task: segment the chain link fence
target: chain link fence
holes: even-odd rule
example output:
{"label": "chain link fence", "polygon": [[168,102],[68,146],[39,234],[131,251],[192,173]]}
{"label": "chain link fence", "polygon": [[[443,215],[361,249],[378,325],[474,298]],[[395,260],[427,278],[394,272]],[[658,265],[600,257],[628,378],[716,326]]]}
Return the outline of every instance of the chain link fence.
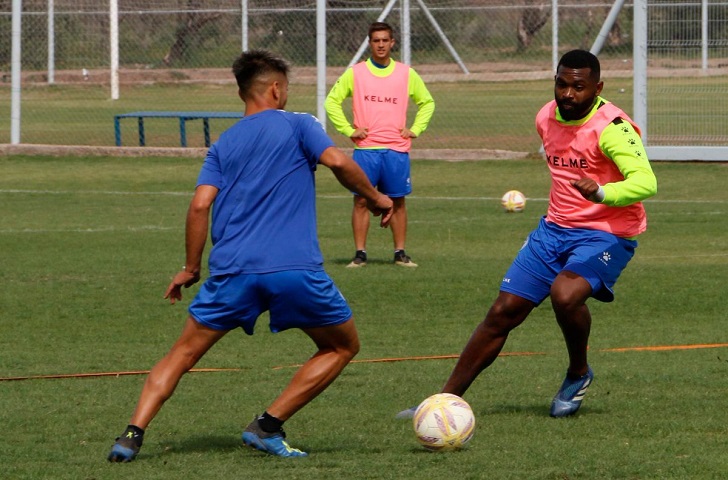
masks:
{"label": "chain link fence", "polygon": [[[229,66],[244,46],[274,50],[293,64],[290,109],[316,114],[316,4],[315,0],[118,0],[121,98],[110,101],[110,26],[109,3],[91,0],[24,0],[22,16],[22,143],[114,145],[113,115],[135,110],[189,110],[242,111]],[[614,3],[610,0],[559,0],[556,17],[550,0],[410,0],[411,62],[432,91],[438,106],[428,131],[416,141],[415,148],[455,148],[537,152],[539,144],[532,120],[539,107],[551,98],[555,55],[574,48],[591,49]],[[686,129],[685,124],[695,125],[700,115],[721,116],[714,102],[726,102],[728,55],[728,2],[664,0],[650,3],[650,76],[661,78],[656,91],[654,141],[718,145],[728,145],[724,127]],[[399,47],[402,43],[400,1],[328,0],[327,5],[327,89],[346,68],[365,39],[368,25],[389,11],[385,20],[394,26]],[[600,55],[605,83],[604,96],[631,113],[633,26],[632,4],[626,2],[605,37]],[[11,25],[11,0],[0,0],[0,95],[10,99]],[[180,144],[173,122],[160,120],[147,125],[150,146],[174,146]],[[699,87],[704,113],[666,103],[666,97],[679,97],[684,89],[693,93]],[[0,103],[0,143],[9,143],[10,101]],[[125,145],[135,142],[136,124],[122,125]],[[702,11],[708,14],[709,33],[706,40],[701,33]],[[229,124],[220,120],[212,126],[213,139]],[[329,129],[340,146],[349,146],[348,140]],[[686,82],[676,82],[670,72],[679,70]],[[402,52],[396,46],[392,56],[399,59]],[[190,146],[199,146],[200,139],[190,139]],[[707,65],[702,64],[707,44]]]}

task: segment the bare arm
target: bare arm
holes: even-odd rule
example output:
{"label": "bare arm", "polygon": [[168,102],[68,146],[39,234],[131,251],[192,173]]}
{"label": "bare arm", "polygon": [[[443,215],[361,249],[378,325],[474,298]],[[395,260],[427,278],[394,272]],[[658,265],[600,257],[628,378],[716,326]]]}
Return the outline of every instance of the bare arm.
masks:
{"label": "bare arm", "polygon": [[182,299],[181,290],[182,286],[187,288],[199,281],[200,275],[202,256],[207,239],[210,210],[218,192],[218,188],[208,185],[200,185],[196,190],[187,212],[186,225],[186,261],[183,270],[177,273],[165,292],[164,298],[169,298],[171,304]]}
{"label": "bare arm", "polygon": [[392,200],[375,189],[371,184],[363,171],[351,158],[338,148],[334,147],[329,147],[321,155],[319,162],[331,169],[338,181],[346,188],[357,193],[367,200],[367,208],[376,216],[381,215],[380,226],[384,227],[388,226],[392,213]]}

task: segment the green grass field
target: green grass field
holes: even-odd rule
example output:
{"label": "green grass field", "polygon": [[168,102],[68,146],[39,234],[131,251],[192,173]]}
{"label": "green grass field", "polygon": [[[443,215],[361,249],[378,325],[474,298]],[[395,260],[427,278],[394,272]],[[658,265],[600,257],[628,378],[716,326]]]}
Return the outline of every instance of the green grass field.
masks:
{"label": "green grass field", "polygon": [[[548,303],[541,306],[509,339],[503,356],[466,393],[478,421],[474,438],[464,452],[430,453],[417,445],[409,422],[394,420],[393,415],[438,390],[454,365],[455,359],[413,359],[417,357],[457,355],[495,297],[501,277],[525,237],[545,211],[549,180],[545,165],[537,160],[468,162],[414,161],[408,250],[420,267],[408,270],[391,265],[391,232],[372,229],[368,249],[371,263],[364,269],[345,269],[353,251],[349,219],[351,199],[324,167],[318,173],[319,234],[328,270],[354,309],[362,343],[361,353],[330,388],[286,424],[290,443],[311,453],[310,458],[294,461],[271,458],[240,446],[241,429],[275,397],[299,364],[314,352],[309,340],[297,330],[271,335],[263,317],[253,338],[233,331],[197,365],[234,371],[189,374],[148,430],[138,461],[123,465],[106,463],[108,449],[127,423],[145,377],[141,375],[0,381],[0,479],[354,478],[359,479],[718,479],[728,471],[728,429],[724,420],[728,391],[728,342],[725,286],[728,282],[728,202],[725,195],[726,164],[655,163],[660,193],[646,204],[650,223],[635,257],[616,286],[616,300],[613,304],[589,303],[594,317],[589,358],[597,376],[577,417],[555,420],[547,412],[566,368],[566,351]],[[0,377],[13,377],[147,370],[166,352],[180,331],[194,286],[181,304],[170,306],[161,295],[184,258],[184,217],[201,159],[16,157],[0,157],[0,252],[3,287],[0,291]],[[511,187],[522,191],[530,198],[525,213],[503,214],[497,199]],[[687,346],[683,349],[644,350],[640,347]]]}

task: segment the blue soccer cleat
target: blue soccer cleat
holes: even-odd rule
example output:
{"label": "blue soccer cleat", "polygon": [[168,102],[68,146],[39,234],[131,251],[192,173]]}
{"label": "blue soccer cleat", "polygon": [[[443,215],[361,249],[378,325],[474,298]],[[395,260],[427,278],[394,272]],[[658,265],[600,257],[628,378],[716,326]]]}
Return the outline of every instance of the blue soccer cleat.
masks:
{"label": "blue soccer cleat", "polygon": [[401,411],[395,415],[396,420],[397,419],[412,419],[418,407],[416,406],[415,406],[402,411]]}
{"label": "blue soccer cleat", "polygon": [[117,438],[107,458],[108,462],[121,463],[125,463],[133,461],[137,455],[141,447],[142,439],[140,435],[127,431],[126,430],[122,436]]}
{"label": "blue soccer cleat", "polygon": [[593,380],[594,376],[592,369],[588,367],[587,373],[575,380],[571,380],[567,375],[558,392],[551,403],[550,414],[553,417],[564,417],[572,415],[578,411],[587,390]]}
{"label": "blue soccer cleat", "polygon": [[242,434],[242,440],[245,445],[275,456],[284,457],[307,457],[308,453],[302,451],[289,446],[285,439],[285,432],[282,430],[273,433],[265,432],[260,428],[256,418],[246,428]]}

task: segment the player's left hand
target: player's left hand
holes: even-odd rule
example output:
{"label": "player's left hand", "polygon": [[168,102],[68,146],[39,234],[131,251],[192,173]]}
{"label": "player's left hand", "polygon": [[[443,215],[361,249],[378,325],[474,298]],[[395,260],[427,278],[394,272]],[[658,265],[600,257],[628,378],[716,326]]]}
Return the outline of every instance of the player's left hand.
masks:
{"label": "player's left hand", "polygon": [[173,304],[177,301],[182,299],[181,291],[182,287],[188,288],[199,281],[200,277],[200,272],[190,272],[183,270],[176,274],[166,291],[164,297],[165,299],[169,299],[171,304]]}
{"label": "player's left hand", "polygon": [[401,131],[401,137],[406,139],[407,138],[417,138],[417,135],[412,132],[412,131],[405,127]]}
{"label": "player's left hand", "polygon": [[350,137],[353,141],[366,139],[368,135],[368,128],[360,127],[354,130]]}

